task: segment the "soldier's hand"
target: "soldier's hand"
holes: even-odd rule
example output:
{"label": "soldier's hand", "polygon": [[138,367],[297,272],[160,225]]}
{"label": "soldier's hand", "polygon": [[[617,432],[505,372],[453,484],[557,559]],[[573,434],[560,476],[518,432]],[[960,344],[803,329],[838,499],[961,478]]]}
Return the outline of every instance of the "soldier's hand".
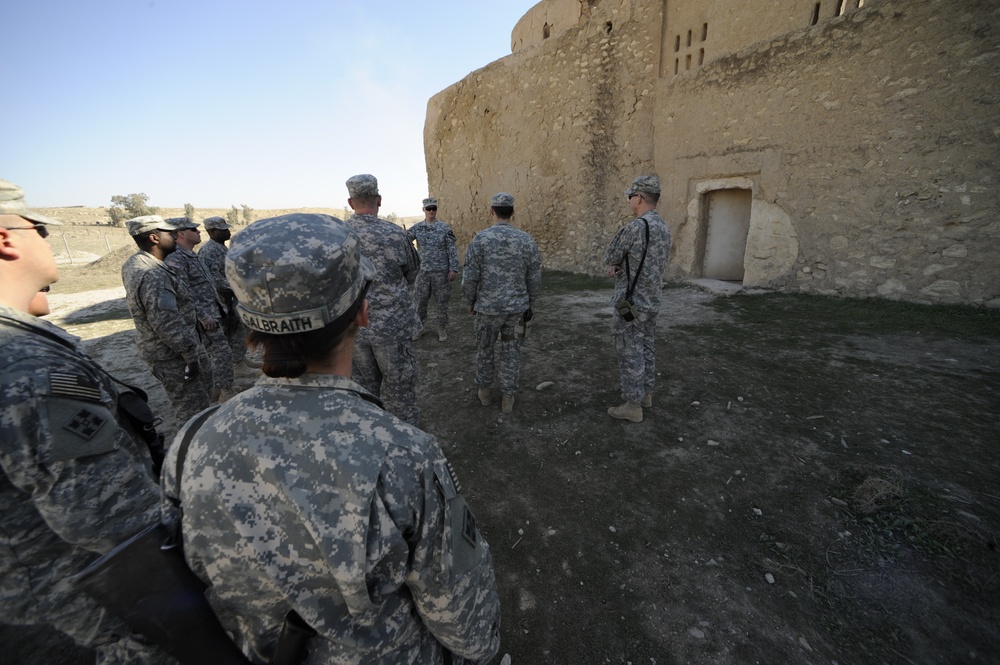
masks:
{"label": "soldier's hand", "polygon": [[202,325],[205,330],[211,332],[217,330],[219,326],[217,320],[211,318],[207,318],[200,321]]}
{"label": "soldier's hand", "polygon": [[197,362],[186,364],[184,370],[184,381],[190,381],[197,377],[200,373],[200,368]]}
{"label": "soldier's hand", "polygon": [[475,315],[476,313],[473,303],[468,306],[468,310],[471,315]]}
{"label": "soldier's hand", "polygon": [[453,282],[457,276],[457,272],[453,271],[449,271],[448,276],[447,275],[448,282]]}

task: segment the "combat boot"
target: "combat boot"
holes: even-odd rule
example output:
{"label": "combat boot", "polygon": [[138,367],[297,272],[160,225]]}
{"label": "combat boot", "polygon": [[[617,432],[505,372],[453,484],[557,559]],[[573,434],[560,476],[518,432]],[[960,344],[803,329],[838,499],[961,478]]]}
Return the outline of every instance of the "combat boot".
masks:
{"label": "combat boot", "polygon": [[619,406],[609,407],[608,414],[614,418],[625,420],[638,423],[643,421],[643,413],[642,408],[639,403],[633,402],[626,402]]}
{"label": "combat boot", "polygon": [[642,400],[641,407],[648,408],[652,406],[652,392],[646,392]]}
{"label": "combat boot", "polygon": [[501,407],[502,413],[511,413],[514,405],[515,399],[515,395],[502,395],[502,402]]}
{"label": "combat boot", "polygon": [[486,386],[478,388],[478,397],[482,405],[487,406],[491,405],[492,401],[491,395],[490,388]]}
{"label": "combat boot", "polygon": [[441,326],[438,330],[438,338],[440,342],[447,341],[448,337],[445,326]]}

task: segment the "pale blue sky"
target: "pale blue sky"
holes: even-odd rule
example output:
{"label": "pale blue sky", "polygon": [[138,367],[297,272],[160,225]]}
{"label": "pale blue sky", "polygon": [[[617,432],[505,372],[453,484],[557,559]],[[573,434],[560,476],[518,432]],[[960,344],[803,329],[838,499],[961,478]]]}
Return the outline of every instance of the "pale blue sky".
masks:
{"label": "pale blue sky", "polygon": [[246,204],[255,209],[294,207],[343,207],[346,203],[345,179],[356,173],[373,173],[379,178],[384,214],[417,215],[427,187],[423,153],[423,125],[428,98],[472,72],[510,53],[510,33],[517,21],[538,0],[442,0],[438,1],[366,0],[351,3],[329,0],[9,0],[3,5],[0,57],[4,72],[0,177],[21,185],[31,206],[108,205],[112,195],[144,192],[157,207],[223,207]]}

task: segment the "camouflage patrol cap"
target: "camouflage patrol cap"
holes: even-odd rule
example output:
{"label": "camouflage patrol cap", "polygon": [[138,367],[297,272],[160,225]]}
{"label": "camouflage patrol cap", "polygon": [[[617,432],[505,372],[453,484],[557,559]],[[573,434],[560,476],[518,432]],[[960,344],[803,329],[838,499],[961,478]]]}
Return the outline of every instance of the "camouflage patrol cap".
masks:
{"label": "camouflage patrol cap", "polygon": [[422,204],[422,208],[426,208],[430,206],[437,206],[438,202],[436,198],[431,197],[423,199]]}
{"label": "camouflage patrol cap", "polygon": [[360,295],[365,285],[375,277],[375,270],[369,259],[361,255],[359,240],[352,230],[340,220],[329,215],[295,213],[255,221],[233,237],[225,262],[225,272],[238,301],[237,309],[243,322],[251,329],[270,334],[291,334],[320,329],[347,312]]}
{"label": "camouflage patrol cap", "polygon": [[222,216],[213,216],[206,218],[203,222],[205,230],[212,229],[223,230],[231,228],[231,227]]}
{"label": "camouflage patrol cap", "polygon": [[196,229],[199,225],[198,223],[185,216],[186,217],[180,217],[168,218],[164,221],[169,224],[173,224],[176,228],[178,230]]}
{"label": "camouflage patrol cap", "polygon": [[625,190],[626,197],[631,198],[634,194],[641,193],[649,193],[659,195],[661,191],[659,178],[655,175],[637,176],[633,181],[631,187]]}
{"label": "camouflage patrol cap", "polygon": [[491,207],[514,207],[514,197],[506,192],[501,192],[493,195],[491,199]]}
{"label": "camouflage patrol cap", "polygon": [[16,215],[35,223],[47,225],[63,225],[60,221],[48,217],[29,209],[24,197],[22,188],[6,180],[0,179],[0,214],[7,215]]}
{"label": "camouflage patrol cap", "polygon": [[160,215],[148,215],[131,219],[126,221],[126,226],[128,231],[131,236],[137,236],[158,230],[169,231],[176,231],[177,227],[163,219]]}
{"label": "camouflage patrol cap", "polygon": [[348,179],[346,183],[350,198],[367,199],[379,196],[377,179],[373,175],[367,174],[359,174]]}

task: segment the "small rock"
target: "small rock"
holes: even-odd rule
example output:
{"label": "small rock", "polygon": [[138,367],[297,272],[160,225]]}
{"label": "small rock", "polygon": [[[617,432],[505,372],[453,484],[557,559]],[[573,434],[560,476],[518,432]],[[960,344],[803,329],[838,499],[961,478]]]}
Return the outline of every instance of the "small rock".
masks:
{"label": "small rock", "polygon": [[718,446],[719,444],[719,442],[712,440],[708,440],[707,445],[710,446]]}
{"label": "small rock", "polygon": [[609,531],[613,533],[616,533],[616,528],[613,526],[609,526]]}
{"label": "small rock", "polygon": [[536,386],[536,391],[543,391],[555,385],[554,381],[544,381]]}
{"label": "small rock", "polygon": [[524,530],[522,529],[518,529],[518,534],[523,536],[524,534]]}
{"label": "small rock", "polygon": [[696,400],[691,403],[692,406],[698,406],[700,405],[700,401],[698,401]]}
{"label": "small rock", "polygon": [[765,580],[766,580],[768,584],[774,584],[775,580],[774,576],[770,573],[766,573],[765,576]]}
{"label": "small rock", "polygon": [[708,566],[718,566],[718,564],[714,558],[712,558],[705,564]]}
{"label": "small rock", "polygon": [[810,652],[812,652],[812,648],[808,642],[804,637],[799,637],[798,640],[799,644],[806,650]]}
{"label": "small rock", "polygon": [[695,627],[688,630],[689,634],[698,639],[704,639],[705,635],[703,631]]}
{"label": "small rock", "polygon": [[739,402],[743,402],[744,400],[745,399],[741,396],[738,396],[737,399]]}
{"label": "small rock", "polygon": [[752,511],[756,516],[762,516],[762,512],[761,509],[757,508],[753,508]]}
{"label": "small rock", "polygon": [[426,366],[430,368],[437,367],[438,365],[438,363],[432,363],[434,362],[426,364],[428,365]]}
{"label": "small rock", "polygon": [[503,655],[500,665],[511,665],[512,663],[512,659],[511,655],[508,653]]}

